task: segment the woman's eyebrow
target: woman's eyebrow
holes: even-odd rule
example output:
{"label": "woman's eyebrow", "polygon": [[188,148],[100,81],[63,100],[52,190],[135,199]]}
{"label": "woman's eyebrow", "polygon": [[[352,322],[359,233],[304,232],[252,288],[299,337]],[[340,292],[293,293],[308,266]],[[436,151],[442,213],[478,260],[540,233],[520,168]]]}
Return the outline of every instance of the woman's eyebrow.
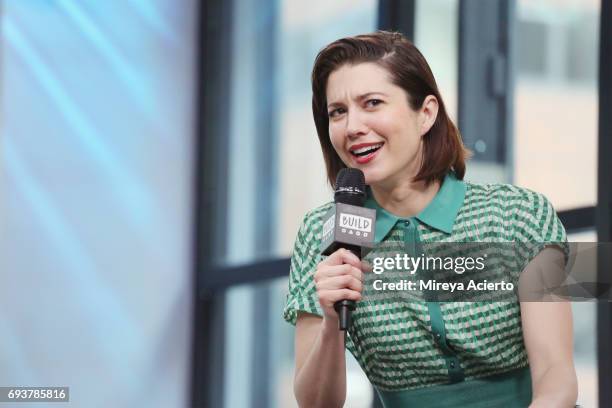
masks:
{"label": "woman's eyebrow", "polygon": [[[371,96],[374,95],[388,96],[388,95],[382,92],[376,91],[372,91],[374,92],[368,92],[364,94],[358,95],[355,99],[359,101],[366,99]],[[341,106],[344,105],[340,102],[332,102],[327,105],[328,109],[329,108]]]}
{"label": "woman's eyebrow", "polygon": [[363,100],[373,95],[376,95],[387,96],[386,94],[382,92],[374,91],[375,92],[370,92],[360,95],[355,99],[359,100]]}

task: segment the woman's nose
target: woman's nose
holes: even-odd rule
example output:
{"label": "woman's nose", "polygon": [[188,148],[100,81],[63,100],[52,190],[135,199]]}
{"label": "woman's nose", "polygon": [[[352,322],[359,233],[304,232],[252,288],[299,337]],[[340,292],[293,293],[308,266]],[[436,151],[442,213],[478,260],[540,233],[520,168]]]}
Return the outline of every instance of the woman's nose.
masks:
{"label": "woman's nose", "polygon": [[348,114],[346,131],[347,135],[350,139],[354,139],[367,134],[368,130],[364,122],[360,116],[358,112],[352,112]]}

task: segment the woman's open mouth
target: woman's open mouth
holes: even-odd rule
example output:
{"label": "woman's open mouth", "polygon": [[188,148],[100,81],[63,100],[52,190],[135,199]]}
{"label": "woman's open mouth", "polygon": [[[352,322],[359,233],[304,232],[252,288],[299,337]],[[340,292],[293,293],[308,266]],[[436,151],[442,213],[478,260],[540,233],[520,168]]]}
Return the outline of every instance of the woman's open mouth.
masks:
{"label": "woman's open mouth", "polygon": [[350,151],[355,161],[360,164],[364,164],[369,162],[374,159],[377,153],[384,143],[380,142],[381,143],[373,143],[361,144],[351,147]]}

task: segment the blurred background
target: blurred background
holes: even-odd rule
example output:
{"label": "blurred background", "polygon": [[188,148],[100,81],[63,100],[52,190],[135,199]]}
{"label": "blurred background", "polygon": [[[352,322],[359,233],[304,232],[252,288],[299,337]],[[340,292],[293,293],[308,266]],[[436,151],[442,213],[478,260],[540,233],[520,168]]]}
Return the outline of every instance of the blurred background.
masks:
{"label": "blurred background", "polygon": [[[611,199],[609,174],[611,145],[604,137],[612,128],[600,109],[610,110],[610,83],[598,70],[612,50],[603,25],[612,21],[612,8],[597,0],[342,0],[197,1],[193,0],[0,0],[0,386],[69,386],[72,407],[293,407],[294,328],[282,319],[291,249],[303,213],[332,199],[311,113],[310,72],[316,53],[334,39],[381,29],[400,30],[413,40],[430,63],[448,109],[475,155],[468,165],[467,181],[511,183],[546,194],[560,214],[572,241],[610,241],[610,219],[599,215]],[[579,384],[579,404],[585,407],[611,406],[612,391],[597,384],[612,384],[609,305],[574,303],[575,359]],[[377,407],[372,387],[348,352],[348,407]]]}

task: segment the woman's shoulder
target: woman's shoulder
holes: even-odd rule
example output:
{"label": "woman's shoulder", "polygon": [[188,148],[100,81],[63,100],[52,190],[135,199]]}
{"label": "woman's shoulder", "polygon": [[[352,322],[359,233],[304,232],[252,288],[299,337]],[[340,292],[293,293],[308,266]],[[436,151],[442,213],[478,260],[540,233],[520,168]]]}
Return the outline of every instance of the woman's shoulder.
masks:
{"label": "woman's shoulder", "polygon": [[538,209],[550,205],[549,201],[544,194],[532,190],[524,187],[506,183],[477,183],[466,181],[466,202],[473,204],[487,204],[516,212],[525,212],[532,213]]}
{"label": "woman's shoulder", "polygon": [[328,202],[312,209],[306,212],[303,218],[295,239],[291,257],[291,266],[294,274],[300,271],[308,270],[312,271],[316,266],[320,258],[321,253],[319,248],[322,240],[322,231],[324,216],[333,206],[334,202]]}
{"label": "woman's shoulder", "polygon": [[505,183],[478,183],[466,182],[466,206],[470,214],[482,214],[486,213],[493,217],[484,217],[493,221],[497,220],[506,227],[510,227],[512,240],[541,241],[564,241],[566,236],[564,228],[552,204],[544,194],[527,188]]}
{"label": "woman's shoulder", "polygon": [[314,232],[322,228],[324,216],[333,206],[334,202],[330,201],[314,208],[306,212],[303,217],[301,226],[299,230],[306,230]]}
{"label": "woman's shoulder", "polygon": [[320,233],[321,233],[325,215],[333,206],[334,202],[330,201],[314,208],[306,212],[304,215],[300,226],[298,232],[297,240],[303,243],[320,239]]}

